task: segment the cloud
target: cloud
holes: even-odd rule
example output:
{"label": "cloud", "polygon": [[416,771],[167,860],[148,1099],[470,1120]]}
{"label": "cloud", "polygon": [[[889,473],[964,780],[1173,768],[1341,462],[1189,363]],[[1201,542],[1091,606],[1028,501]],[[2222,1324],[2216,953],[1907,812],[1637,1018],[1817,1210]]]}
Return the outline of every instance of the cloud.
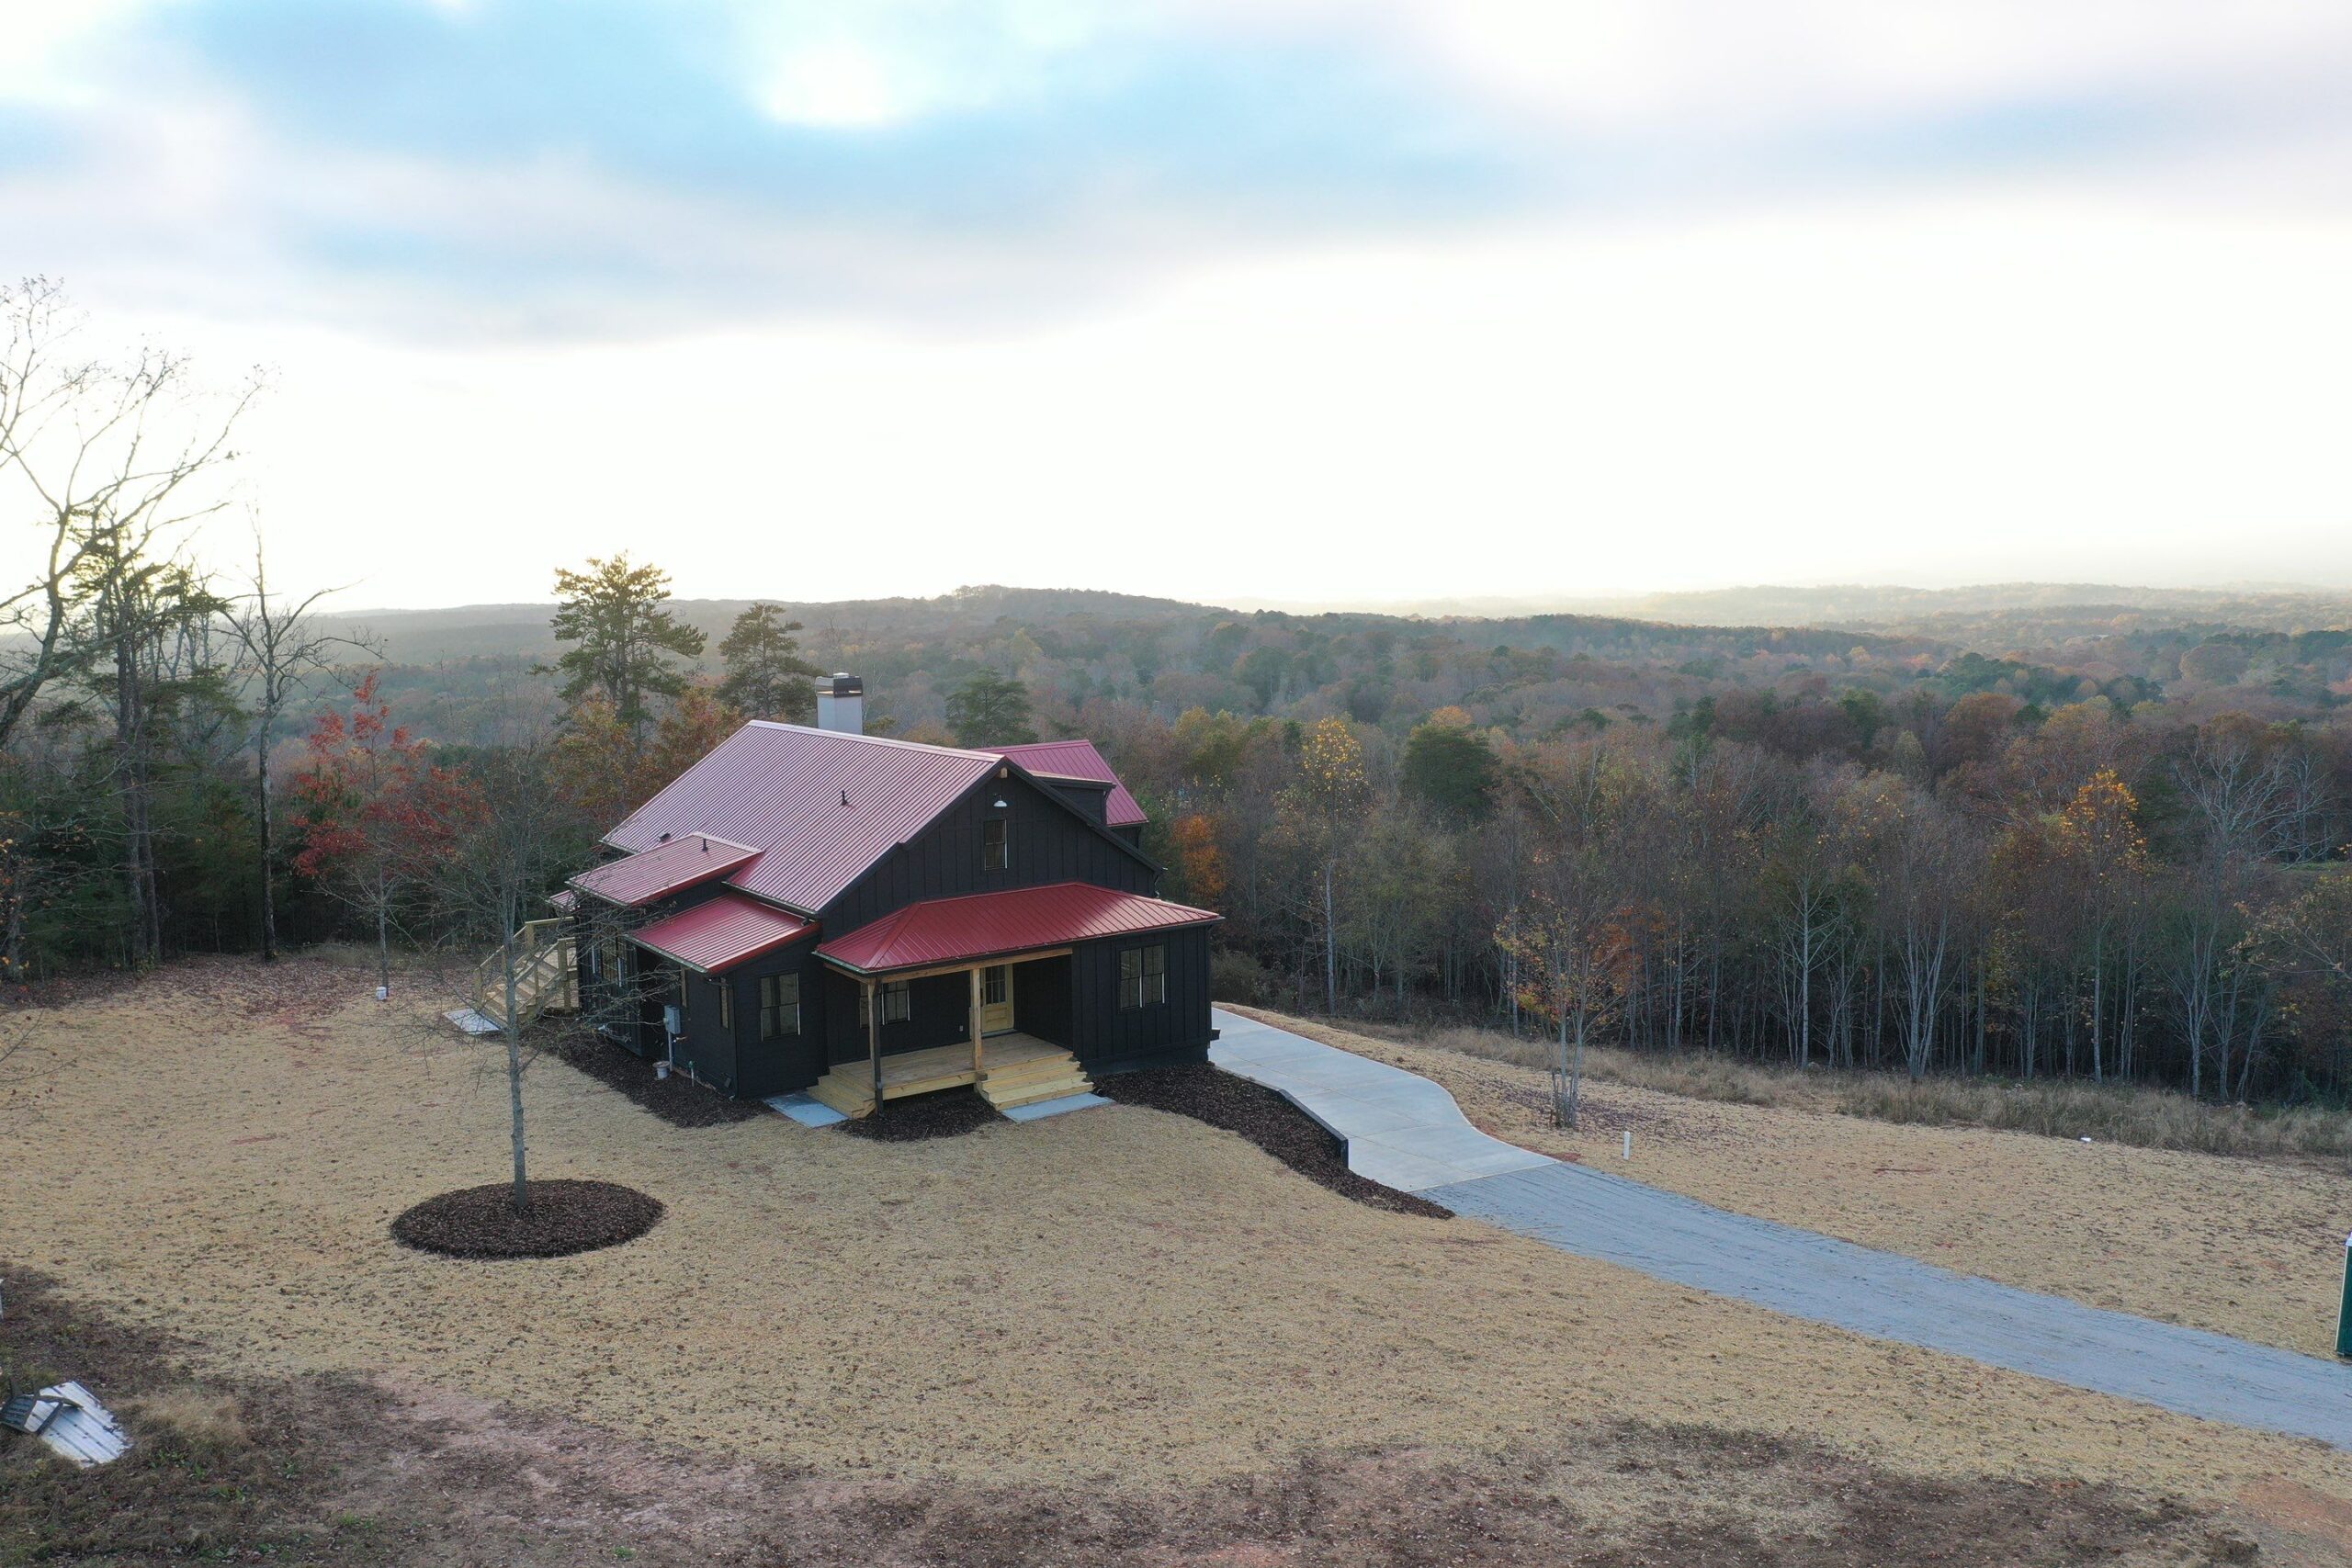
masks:
{"label": "cloud", "polygon": [[422,337],[648,334],[755,315],[844,312],[939,324],[1058,313],[1178,268],[1331,239],[1394,239],[1578,214],[1730,205],[2058,174],[2120,182],[2222,164],[2281,200],[2311,199],[2352,116],[2333,86],[2352,59],[2352,18],[2274,0],[2216,8],[2199,0],[1939,0],[1892,8],[1870,0],[1145,0],[1116,9],[1067,0],[868,0],[823,9],[721,0],[116,0],[86,11],[43,7],[0,56],[0,230],[38,239],[21,261],[177,309],[306,314]]}

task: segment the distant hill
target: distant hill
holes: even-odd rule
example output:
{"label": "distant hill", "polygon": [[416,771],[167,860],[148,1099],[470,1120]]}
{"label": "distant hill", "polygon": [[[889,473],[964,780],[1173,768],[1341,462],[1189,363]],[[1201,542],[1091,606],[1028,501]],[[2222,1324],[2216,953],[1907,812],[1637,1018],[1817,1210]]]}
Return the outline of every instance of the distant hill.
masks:
{"label": "distant hill", "polygon": [[2278,629],[2344,624],[2352,615],[2352,592],[2233,584],[2211,589],[2147,588],[2109,584],[2022,582],[1938,589],[1864,585],[1803,587],[1764,586],[1652,595],[1577,608],[1687,624],[1738,623],[1782,626],[1892,627],[1941,636],[1984,625],[2022,626],[2038,619],[2087,625],[2214,623]]}
{"label": "distant hill", "polygon": [[1351,610],[1448,620],[1516,620],[1563,615],[1688,626],[1847,628],[1925,637],[1993,653],[2065,645],[2069,641],[2143,631],[2205,627],[2300,633],[2352,626],[2352,590],[2236,583],[2208,589],[2153,588],[2112,584],[2019,582],[1933,589],[1883,585],[1754,586],[1612,598],[1458,598],[1340,606],[1292,605],[1244,600],[1249,607],[1307,613]]}
{"label": "distant hill", "polygon": [[[1056,620],[1073,615],[1145,623],[1198,616],[1216,608],[1163,599],[1085,590],[1055,590],[979,586],[931,599],[896,598],[859,601],[797,602],[777,596],[751,599],[673,599],[668,606],[680,619],[704,631],[715,645],[738,615],[754,603],[777,603],[808,628],[802,642],[820,657],[877,627],[900,635],[931,635],[1001,618]],[[470,659],[549,659],[558,649],[550,629],[553,603],[521,603],[428,609],[381,608],[347,612],[322,619],[342,635],[363,637],[392,664],[430,664]]]}
{"label": "distant hill", "polygon": [[[2285,718],[2328,714],[2352,694],[2352,596],[2243,590],[2151,590],[2097,585],[2004,584],[1961,590],[1758,588],[1629,600],[1651,614],[1402,615],[1392,611],[1242,609],[1101,592],[978,586],[934,598],[785,604],[812,663],[865,676],[871,707],[908,733],[940,734],[947,693],[981,668],[1017,675],[1029,685],[1050,733],[1105,730],[1126,710],[1170,717],[1193,707],[1303,720],[1331,714],[1393,728],[1448,705],[1522,737],[1668,722],[1703,701],[1744,690],[1791,701],[1856,689],[1887,700],[1925,685],[1945,697],[1996,690],[2043,709],[2101,695],[2123,706],[2178,699]],[[537,671],[557,654],[548,603],[351,613],[337,624],[382,649],[381,685],[405,720],[439,739],[489,734],[515,700],[548,705],[554,683]],[[673,600],[673,611],[710,636],[702,672],[718,673],[717,642],[751,600]],[[2188,657],[2212,642],[2233,644],[2232,652]]]}

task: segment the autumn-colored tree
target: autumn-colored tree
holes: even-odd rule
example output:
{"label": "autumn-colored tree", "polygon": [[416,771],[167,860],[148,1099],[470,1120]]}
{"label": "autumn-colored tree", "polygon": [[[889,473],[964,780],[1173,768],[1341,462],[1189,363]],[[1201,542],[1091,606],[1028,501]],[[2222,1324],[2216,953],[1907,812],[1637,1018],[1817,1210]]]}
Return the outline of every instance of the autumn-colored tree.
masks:
{"label": "autumn-colored tree", "polygon": [[1185,897],[1214,908],[1226,895],[1227,881],[1224,854],[1217,842],[1215,819],[1204,813],[1193,812],[1177,817],[1170,829],[1175,848],[1176,868]]}
{"label": "autumn-colored tree", "polygon": [[646,773],[654,790],[678,776],[744,726],[744,716],[706,686],[689,687],[657,725],[653,741],[646,755]]}
{"label": "autumn-colored tree", "polygon": [[2059,816],[2055,835],[2059,852],[2073,870],[2077,896],[2092,933],[2090,1041],[2094,1080],[2105,1079],[2106,974],[2112,931],[2130,901],[2139,895],[2147,866],[2147,842],[2140,825],[2137,797],[2113,768],[2099,768],[2076,791]]}
{"label": "autumn-colored tree", "polygon": [[1337,1010],[1338,877],[1345,835],[1360,826],[1373,793],[1361,743],[1343,720],[1327,717],[1311,728],[1303,738],[1295,777],[1282,800],[1284,824],[1316,864],[1320,892],[1317,909],[1324,960],[1326,1012]]}
{"label": "autumn-colored tree", "polygon": [[1573,1128],[1578,1124],[1582,1066],[1589,1037],[1613,1021],[1637,969],[1637,955],[1629,927],[1617,909],[1604,865],[1593,852],[1568,850],[1544,855],[1535,872],[1535,884],[1495,933],[1496,945],[1513,958],[1521,1005],[1555,1021],[1552,1077],[1555,1118],[1558,1125]]}
{"label": "autumn-colored tree", "polygon": [[610,703],[599,696],[589,696],[573,705],[551,750],[548,783],[557,795],[599,833],[612,829],[648,797],[646,752]]}
{"label": "autumn-colored tree", "polygon": [[372,671],[354,692],[350,715],[322,713],[306,738],[306,754],[292,781],[295,828],[303,840],[294,868],[372,922],[378,940],[380,986],[390,987],[389,935],[398,904],[449,855],[458,832],[473,808],[471,792],[460,777],[431,762],[426,744],[394,724]]}
{"label": "autumn-colored tree", "polygon": [[557,795],[595,835],[609,830],[743,725],[743,717],[706,685],[687,686],[639,745],[614,709],[600,698],[588,697],[570,711],[549,752],[549,783]]}

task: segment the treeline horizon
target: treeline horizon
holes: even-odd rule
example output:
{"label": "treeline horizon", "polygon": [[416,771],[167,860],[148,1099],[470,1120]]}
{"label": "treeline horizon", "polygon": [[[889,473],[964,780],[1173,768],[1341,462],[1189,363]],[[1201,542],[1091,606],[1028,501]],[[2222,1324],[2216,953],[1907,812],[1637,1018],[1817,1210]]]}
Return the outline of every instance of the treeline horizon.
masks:
{"label": "treeline horizon", "polygon": [[[870,728],[908,739],[971,746],[1080,735],[1095,740],[1146,805],[1170,897],[1217,908],[1222,994],[1341,1013],[1462,1020],[1654,1051],[1717,1050],[1763,1061],[2160,1083],[2211,1099],[2344,1100],[2352,1089],[2352,630],[2132,621],[2078,628],[2073,606],[1984,649],[1898,631],[1698,626],[1565,614],[1479,621],[1233,611],[1111,593],[992,588],[852,606],[727,601],[723,617],[673,602],[658,565],[619,558],[549,567],[556,597],[544,629],[489,623],[506,646],[436,659],[430,644],[369,637],[322,603],[273,593],[258,540],[250,573],[225,581],[172,547],[178,527],[217,511],[239,400],[216,405],[168,449],[122,434],[187,403],[185,365],[165,355],[95,367],[32,351],[55,343],[54,292],[0,290],[0,479],[23,481],[52,565],[6,603],[0,664],[0,965],[17,985],[83,967],[143,967],[188,951],[255,952],[342,936],[493,944],[591,858],[602,832],[748,716],[807,720],[819,670],[863,676]],[[90,433],[62,464],[27,434],[57,424]]]}

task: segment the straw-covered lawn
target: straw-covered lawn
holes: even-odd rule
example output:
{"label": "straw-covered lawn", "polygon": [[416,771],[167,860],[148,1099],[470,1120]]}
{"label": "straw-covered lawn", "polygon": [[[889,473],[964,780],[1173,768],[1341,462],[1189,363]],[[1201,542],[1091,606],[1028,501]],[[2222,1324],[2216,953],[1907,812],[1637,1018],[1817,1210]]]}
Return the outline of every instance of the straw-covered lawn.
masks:
{"label": "straw-covered lawn", "polygon": [[[408,1404],[459,1397],[639,1444],[857,1483],[1076,1485],[1095,1498],[1271,1474],[1336,1453],[1556,1454],[1602,1427],[1702,1428],[1818,1444],[1901,1476],[2109,1483],[2219,1505],[2285,1486],[2301,1507],[2352,1497],[2352,1463],[2320,1447],[2196,1422],[1918,1350],[1882,1345],[1563,1256],[1475,1224],[1379,1212],[1311,1184],[1234,1134],[1125,1104],[927,1143],[884,1143],[801,1128],[778,1117],[681,1129],[557,1059],[540,1061],[527,1082],[536,1173],[632,1186],[667,1206],[650,1234],[613,1250],[545,1260],[470,1262],[417,1254],[389,1239],[390,1218],[424,1198],[503,1174],[505,1092],[489,1048],[429,1026],[435,998],[379,1010],[363,974],[297,962],[261,980],[236,964],[191,965],[58,1010],[26,1014],[4,1106],[25,1164],[7,1201],[8,1265],[54,1276],[61,1297],[127,1325],[187,1337],[201,1373],[245,1379],[347,1373]],[[1860,1185],[1870,1163],[1931,1164],[1788,1133],[1760,1141],[1746,1179],[1756,1186]],[[1669,1136],[1644,1136],[1637,1173],[1662,1178]],[[1976,1168],[1940,1159],[1971,1188],[1999,1189],[2001,1160]],[[2242,1202],[2243,1190],[2217,1184],[2205,1204]]]}
{"label": "straw-covered lawn", "polygon": [[[2037,1291],[2319,1355],[2332,1355],[2346,1229],[2352,1229],[2352,1185],[2337,1161],[2216,1156],[1980,1129],[1910,1125],[1789,1106],[1725,1103],[1587,1078],[1578,1131],[1554,1127],[1547,1071],[1445,1048],[1380,1038],[1249,1008],[1250,1015],[1406,1067],[1445,1085],[1473,1121],[1496,1135],[1709,1201]],[[1631,1163],[1622,1157],[1625,1132],[1634,1134]]]}

